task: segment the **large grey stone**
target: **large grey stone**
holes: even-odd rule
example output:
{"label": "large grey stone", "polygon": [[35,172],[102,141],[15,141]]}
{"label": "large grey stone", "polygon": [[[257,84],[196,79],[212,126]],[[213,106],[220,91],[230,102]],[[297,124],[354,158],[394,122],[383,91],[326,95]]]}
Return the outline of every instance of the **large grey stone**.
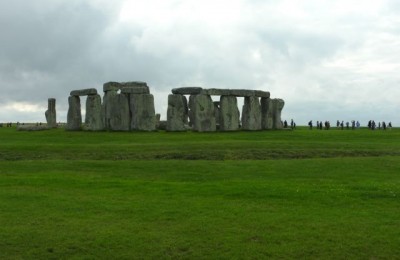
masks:
{"label": "large grey stone", "polygon": [[217,129],[220,124],[220,101],[215,101],[213,102],[214,106],[214,109],[215,119],[217,127]]}
{"label": "large grey stone", "polygon": [[108,118],[106,118],[108,121],[109,130],[116,131],[130,131],[130,117],[129,100],[129,96],[125,94],[117,94],[113,90],[110,96],[109,94],[107,98],[106,111],[106,115],[108,112]]}
{"label": "large grey stone", "polygon": [[221,96],[220,101],[220,130],[223,131],[235,131],[239,129],[240,118],[240,114],[239,110],[237,106],[237,98],[233,96]]}
{"label": "large grey stone", "polygon": [[270,96],[270,92],[258,90],[254,90],[255,96],[258,97],[265,98],[269,98]]}
{"label": "large grey stone", "polygon": [[184,126],[188,124],[188,109],[187,100],[185,96],[177,94],[169,94],[168,97],[167,123],[166,130],[169,131],[186,131],[186,126]]}
{"label": "large grey stone", "polygon": [[95,131],[99,131],[104,130],[102,110],[101,102],[101,98],[100,95],[91,95],[87,97],[86,104],[86,111],[85,122],[86,126],[85,128],[86,130]]}
{"label": "large grey stone", "polygon": [[261,130],[261,106],[259,100],[259,98],[254,96],[250,96],[252,97],[245,97],[244,102],[242,114],[242,129],[245,130]]}
{"label": "large grey stone", "polygon": [[94,88],[87,88],[89,89],[74,90],[70,92],[70,95],[73,96],[80,96],[95,95],[97,94],[97,90]]}
{"label": "large grey stone", "polygon": [[66,130],[71,131],[76,131],[81,130],[82,118],[81,114],[81,110],[80,97],[78,96],[70,96],[68,99],[69,107],[67,115],[67,119]]}
{"label": "large grey stone", "polygon": [[201,94],[202,90],[202,88],[200,87],[184,87],[180,88],[176,88],[172,89],[172,94],[190,95],[194,95]]}
{"label": "large grey stone", "polygon": [[273,129],[273,104],[272,99],[268,98],[261,98],[261,106],[262,116],[261,123],[262,129],[268,130],[269,129]]}
{"label": "large grey stone", "polygon": [[201,92],[201,94],[208,95],[214,95],[219,96],[226,95],[230,95],[230,91],[232,90],[228,89],[217,89],[213,88],[211,89],[203,89]]}
{"label": "large grey stone", "polygon": [[56,128],[57,127],[56,114],[56,99],[52,98],[49,98],[48,101],[48,109],[45,113],[46,120],[47,122],[47,126],[52,128]]}
{"label": "large grey stone", "polygon": [[154,102],[154,98],[152,94],[130,94],[130,111],[132,116],[131,121],[131,130],[148,131],[152,131],[156,130],[156,120]]}
{"label": "large grey stone", "polygon": [[216,125],[214,105],[213,101],[209,95],[204,95],[200,94],[198,95],[191,95],[189,104],[190,103],[189,107],[191,112],[191,116],[193,117],[193,131],[205,132],[216,131]]}
{"label": "large grey stone", "polygon": [[121,89],[121,93],[130,94],[149,94],[149,88],[146,86],[138,86],[134,87],[122,87]]}
{"label": "large grey stone", "polygon": [[250,97],[255,96],[255,92],[254,90],[240,89],[231,89],[230,92],[229,96],[230,95],[238,97]]}
{"label": "large grey stone", "polygon": [[111,130],[110,122],[112,109],[111,110],[112,106],[110,104],[110,100],[114,98],[114,96],[118,95],[116,91],[106,91],[108,92],[104,92],[102,107],[103,120],[103,124],[106,130]]}
{"label": "large grey stone", "polygon": [[146,82],[137,81],[133,81],[131,82],[108,82],[103,84],[103,90],[104,92],[111,91],[116,91],[121,90],[124,88],[143,88],[147,89],[146,93],[143,94],[148,94],[150,93],[149,88]]}
{"label": "large grey stone", "polygon": [[273,104],[273,128],[276,129],[283,129],[283,126],[281,116],[281,112],[284,106],[284,100],[280,99],[274,99],[272,100]]}

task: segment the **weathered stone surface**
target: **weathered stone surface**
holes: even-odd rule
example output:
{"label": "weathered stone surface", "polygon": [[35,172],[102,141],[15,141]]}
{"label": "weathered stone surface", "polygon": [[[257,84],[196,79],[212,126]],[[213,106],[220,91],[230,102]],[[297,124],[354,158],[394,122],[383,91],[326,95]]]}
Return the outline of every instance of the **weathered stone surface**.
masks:
{"label": "weathered stone surface", "polygon": [[43,125],[18,125],[16,129],[18,130],[16,131],[38,131],[49,130],[50,128],[49,126]]}
{"label": "weathered stone surface", "polygon": [[130,119],[129,100],[129,96],[125,94],[118,94],[114,91],[110,91],[112,92],[107,96],[106,113],[108,117],[106,120],[108,120],[108,124],[109,128],[107,129],[114,131],[130,131]]}
{"label": "weathered stone surface", "polygon": [[130,111],[132,116],[131,121],[131,130],[148,131],[152,131],[156,130],[156,122],[154,102],[154,98],[152,94],[140,94],[142,95],[130,94]]}
{"label": "weathered stone surface", "polygon": [[97,94],[97,90],[94,88],[90,88],[88,89],[74,90],[70,92],[70,95],[73,96],[80,96],[95,95]]}
{"label": "weathered stone surface", "polygon": [[261,106],[259,100],[259,98],[254,96],[250,96],[252,97],[245,97],[244,102],[242,114],[242,129],[245,130],[261,130]]}
{"label": "weathered stone surface", "polygon": [[101,103],[101,99],[100,95],[91,95],[87,97],[86,104],[85,126],[85,130],[95,131],[99,131],[104,130],[102,108]]}
{"label": "weathered stone surface", "polygon": [[188,124],[188,109],[187,100],[185,96],[177,94],[169,94],[168,97],[167,123],[166,130],[169,131],[186,131],[186,127],[184,126]]}
{"label": "weathered stone surface", "polygon": [[69,107],[68,111],[67,118],[66,130],[71,131],[77,131],[81,130],[82,118],[81,114],[81,110],[80,97],[78,96],[70,96],[68,99]]}
{"label": "weathered stone surface", "polygon": [[53,98],[49,98],[48,101],[48,110],[46,110],[45,115],[48,127],[55,128],[57,127],[56,114],[56,99]]}
{"label": "weathered stone surface", "polygon": [[194,95],[201,94],[202,90],[202,88],[200,87],[184,87],[180,88],[176,88],[172,89],[172,94],[190,95]]}
{"label": "weathered stone surface", "polygon": [[112,91],[116,91],[121,90],[124,88],[146,88],[147,90],[145,94],[149,94],[150,92],[146,82],[137,81],[134,81],[130,82],[108,82],[103,84],[103,91],[105,92]]}
{"label": "weathered stone surface", "polygon": [[220,123],[220,101],[214,101],[213,103],[214,105],[215,119],[217,127],[217,129]]}
{"label": "weathered stone surface", "polygon": [[158,129],[160,124],[161,115],[158,113],[156,113],[155,117],[156,115],[156,129]]}
{"label": "weathered stone surface", "polygon": [[191,113],[192,118],[193,116],[193,131],[205,132],[216,131],[216,126],[214,106],[212,99],[209,95],[204,95],[201,94],[197,95],[193,95],[190,97],[189,106]]}
{"label": "weathered stone surface", "polygon": [[270,96],[270,92],[258,90],[254,90],[255,96],[258,97],[265,98],[269,98]]}
{"label": "weathered stone surface", "polygon": [[230,89],[217,89],[214,88],[210,89],[203,89],[201,92],[201,94],[208,95],[215,95],[219,96],[226,95],[230,95],[231,91]]}
{"label": "weathered stone surface", "polygon": [[240,114],[239,110],[237,106],[237,98],[233,96],[221,96],[220,101],[220,130],[223,131],[235,131],[239,129],[240,119]]}
{"label": "weathered stone surface", "polygon": [[281,118],[281,112],[284,106],[284,100],[280,99],[274,99],[272,100],[273,104],[273,128],[276,129],[283,129],[283,126]]}
{"label": "weathered stone surface", "polygon": [[262,116],[261,123],[262,129],[268,130],[269,129],[273,129],[273,104],[272,99],[268,98],[261,98],[261,106]]}
{"label": "weathered stone surface", "polygon": [[230,95],[238,97],[250,97],[255,96],[255,92],[254,90],[238,89],[232,89],[231,88],[229,96]]}
{"label": "weathered stone surface", "polygon": [[121,93],[130,94],[149,94],[149,88],[146,86],[137,86],[133,87],[122,87],[121,89]]}

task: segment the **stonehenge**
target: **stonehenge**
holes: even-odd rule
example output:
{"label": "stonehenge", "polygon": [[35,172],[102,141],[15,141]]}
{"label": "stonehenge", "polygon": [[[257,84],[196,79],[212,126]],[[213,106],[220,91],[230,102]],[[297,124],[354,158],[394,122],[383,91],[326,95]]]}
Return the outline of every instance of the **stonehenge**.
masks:
{"label": "stonehenge", "polygon": [[[66,129],[70,131],[84,130],[93,131],[154,131],[158,129],[164,129],[169,132],[178,132],[191,130],[199,132],[232,131],[244,130],[251,131],[282,129],[281,113],[285,102],[281,99],[272,99],[267,91],[243,89],[204,89],[200,87],[188,87],[174,88],[168,96],[167,121],[160,120],[160,115],[155,113],[154,97],[150,92],[147,82],[133,81],[131,82],[108,82],[103,85],[103,101],[95,88],[76,90],[70,92]],[[49,98],[49,108],[46,112],[49,126],[54,109],[54,123],[55,121],[55,100]],[[86,112],[84,126],[82,123],[80,96],[87,96],[86,103]],[[243,98],[244,101],[241,114],[238,107],[238,98]],[[219,96],[219,101],[213,101],[212,96]]]}
{"label": "stonehenge", "polygon": [[56,99],[52,98],[49,98],[48,101],[48,110],[46,110],[45,115],[48,127],[53,128],[57,127],[56,114]]}

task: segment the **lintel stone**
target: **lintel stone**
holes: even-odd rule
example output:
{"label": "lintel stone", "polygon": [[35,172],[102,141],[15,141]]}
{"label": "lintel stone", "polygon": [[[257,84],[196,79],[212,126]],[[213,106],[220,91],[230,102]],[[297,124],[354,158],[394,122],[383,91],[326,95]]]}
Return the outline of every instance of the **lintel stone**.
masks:
{"label": "lintel stone", "polygon": [[74,90],[70,92],[70,95],[73,96],[82,96],[93,95],[97,95],[97,90],[94,88],[87,88],[89,89]]}

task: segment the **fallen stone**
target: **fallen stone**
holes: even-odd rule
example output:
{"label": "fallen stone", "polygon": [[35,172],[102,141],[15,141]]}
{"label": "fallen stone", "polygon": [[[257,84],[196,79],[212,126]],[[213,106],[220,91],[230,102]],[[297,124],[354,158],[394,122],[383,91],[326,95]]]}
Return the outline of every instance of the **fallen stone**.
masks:
{"label": "fallen stone", "polygon": [[131,130],[148,131],[152,131],[156,130],[156,120],[154,102],[154,98],[152,94],[140,94],[142,95],[134,94],[130,94],[130,111],[132,116],[131,119]]}
{"label": "fallen stone", "polygon": [[169,94],[168,97],[167,121],[166,130],[169,131],[186,131],[186,127],[184,126],[188,124],[188,109],[187,100],[185,96],[177,94]]}
{"label": "fallen stone", "polygon": [[80,97],[78,96],[70,96],[68,99],[69,107],[67,115],[67,119],[66,130],[71,131],[77,131],[81,130],[82,118],[81,114],[81,110]]}
{"label": "fallen stone", "polygon": [[95,95],[97,94],[97,90],[94,88],[88,88],[90,89],[75,90],[71,91],[70,94],[72,96],[80,96]]}
{"label": "fallen stone", "polygon": [[18,130],[16,131],[40,131],[52,129],[50,127],[43,125],[39,126],[35,125],[18,125],[16,129]]}
{"label": "fallen stone", "polygon": [[259,100],[259,98],[254,96],[250,96],[252,97],[245,97],[244,102],[242,113],[242,129],[244,130],[248,130],[252,131],[257,130],[261,130],[261,106]]}
{"label": "fallen stone", "polygon": [[56,128],[57,127],[56,114],[56,99],[52,98],[49,98],[48,101],[48,110],[45,111],[45,115],[47,123],[48,126],[52,128]]}
{"label": "fallen stone", "polygon": [[104,130],[102,108],[101,103],[101,99],[100,95],[96,94],[98,95],[91,95],[87,97],[86,104],[86,112],[85,121],[86,127],[85,125],[85,130],[94,131],[99,131]]}
{"label": "fallen stone", "polygon": [[261,98],[261,112],[262,116],[261,121],[261,125],[262,129],[267,130],[273,129],[273,104],[272,99],[268,98]]}
{"label": "fallen stone", "polygon": [[239,129],[240,119],[240,114],[239,110],[237,106],[237,98],[233,96],[221,96],[220,101],[220,130],[223,131],[235,131]]}
{"label": "fallen stone", "polygon": [[184,87],[180,88],[176,88],[172,89],[172,94],[190,95],[194,95],[201,94],[202,90],[202,88],[200,87]]}
{"label": "fallen stone", "polygon": [[189,107],[192,114],[193,120],[193,130],[200,132],[209,132],[216,131],[216,127],[215,112],[214,103],[209,95],[204,95],[200,94],[198,95],[194,95],[190,96],[190,103]]}

